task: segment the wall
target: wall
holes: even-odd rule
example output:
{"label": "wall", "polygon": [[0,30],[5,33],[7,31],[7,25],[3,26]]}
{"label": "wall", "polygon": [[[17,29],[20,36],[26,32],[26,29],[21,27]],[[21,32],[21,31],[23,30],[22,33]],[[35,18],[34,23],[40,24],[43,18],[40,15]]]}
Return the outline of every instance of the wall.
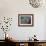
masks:
{"label": "wall", "polygon": [[[32,37],[35,33],[37,35],[37,39],[42,40],[46,39],[45,38],[45,33],[46,35],[45,30],[45,20],[44,22],[45,18],[46,12],[45,14],[46,10],[46,6],[45,6],[38,8],[34,8],[30,5],[28,0],[0,0],[0,18],[5,16],[8,17],[12,17],[13,19],[12,25],[10,31],[7,32],[11,34],[9,35],[11,35],[18,40],[26,40],[30,38],[28,37]],[[18,27],[18,14],[34,14],[34,26],[32,27]],[[3,31],[0,31],[0,35],[2,35],[2,32],[4,35]],[[0,39],[4,39],[4,37],[0,36]]]}

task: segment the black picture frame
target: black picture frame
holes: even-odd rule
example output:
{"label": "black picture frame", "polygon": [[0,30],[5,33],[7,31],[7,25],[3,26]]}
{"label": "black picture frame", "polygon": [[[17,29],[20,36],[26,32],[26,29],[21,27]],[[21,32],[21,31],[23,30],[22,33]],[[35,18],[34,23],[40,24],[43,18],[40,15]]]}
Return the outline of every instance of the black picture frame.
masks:
{"label": "black picture frame", "polygon": [[24,26],[28,27],[29,26],[34,26],[34,15],[32,14],[18,14],[18,26]]}

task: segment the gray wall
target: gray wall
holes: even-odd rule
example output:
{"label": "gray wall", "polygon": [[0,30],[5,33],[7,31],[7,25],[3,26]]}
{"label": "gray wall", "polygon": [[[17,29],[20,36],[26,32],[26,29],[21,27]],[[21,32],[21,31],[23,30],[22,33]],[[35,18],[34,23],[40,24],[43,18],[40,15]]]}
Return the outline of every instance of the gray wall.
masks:
{"label": "gray wall", "polygon": [[[45,25],[45,21],[46,9],[46,5],[43,5],[43,7],[35,8],[34,8],[30,5],[28,0],[0,0],[0,19],[4,17],[4,16],[8,17],[12,17],[13,18],[12,25],[10,31],[8,31],[8,35],[9,34],[13,36],[10,36],[16,38],[16,40],[26,40],[30,38],[28,37],[32,37],[35,33],[37,35],[37,39],[42,40],[46,39],[45,37],[46,37],[45,33],[46,35],[45,31],[46,33],[45,29],[46,31]],[[32,27],[18,27],[18,14],[34,14],[34,26]],[[4,36],[2,35],[4,35],[3,31],[0,31],[0,36],[1,34],[0,39],[4,39]],[[1,30],[1,29],[0,28],[0,30]],[[2,34],[2,33],[3,33],[3,34]]]}

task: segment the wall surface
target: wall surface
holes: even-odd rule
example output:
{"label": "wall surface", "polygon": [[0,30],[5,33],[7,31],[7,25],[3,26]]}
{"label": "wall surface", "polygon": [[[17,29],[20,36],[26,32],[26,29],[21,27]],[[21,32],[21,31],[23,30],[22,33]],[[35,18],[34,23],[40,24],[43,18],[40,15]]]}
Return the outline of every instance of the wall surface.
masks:
{"label": "wall surface", "polygon": [[[13,18],[12,23],[12,27],[11,25],[10,31],[7,32],[11,34],[9,35],[13,35],[11,36],[13,37],[17,40],[28,40],[30,38],[28,37],[32,37],[35,33],[37,35],[37,39],[42,40],[46,40],[45,36],[46,37],[45,33],[46,35],[45,31],[46,33],[45,29],[46,31],[45,25],[45,21],[46,9],[46,5],[42,6],[44,7],[34,8],[30,5],[28,0],[0,0],[0,22],[1,20],[4,16],[8,17],[12,17]],[[18,24],[18,14],[34,14],[34,26],[32,27],[19,27]],[[3,32],[0,28],[0,39],[4,39],[3,35],[5,34]]]}

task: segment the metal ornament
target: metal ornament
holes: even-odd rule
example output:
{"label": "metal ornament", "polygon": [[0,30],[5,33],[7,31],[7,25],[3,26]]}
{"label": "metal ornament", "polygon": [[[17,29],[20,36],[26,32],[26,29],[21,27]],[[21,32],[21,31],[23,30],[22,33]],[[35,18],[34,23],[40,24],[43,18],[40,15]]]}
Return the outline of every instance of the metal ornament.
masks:
{"label": "metal ornament", "polygon": [[32,5],[32,7],[37,8],[42,5],[43,1],[44,0],[29,0],[30,5]]}

